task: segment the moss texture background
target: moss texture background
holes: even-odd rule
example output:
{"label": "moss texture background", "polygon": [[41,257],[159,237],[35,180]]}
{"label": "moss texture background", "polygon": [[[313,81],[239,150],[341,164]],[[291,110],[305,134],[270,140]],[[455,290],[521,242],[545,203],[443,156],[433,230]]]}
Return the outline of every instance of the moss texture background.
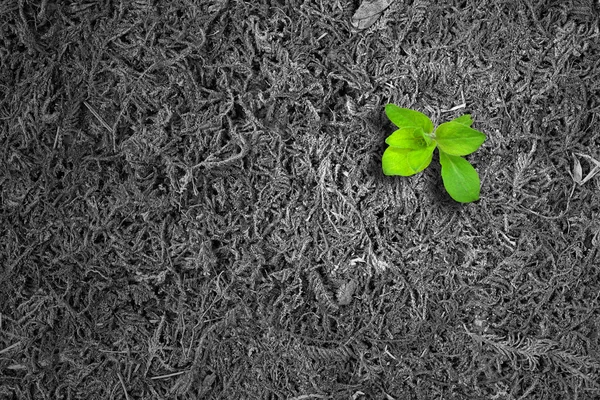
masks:
{"label": "moss texture background", "polygon": [[[587,175],[600,157],[600,41],[598,7],[594,1],[395,0],[368,30],[353,31],[351,21],[361,2],[345,0],[216,0],[55,2],[22,0],[1,2],[0,11],[0,269],[0,399],[598,399],[600,391],[600,174],[579,185],[572,178],[574,153]],[[382,111],[387,102],[422,111],[439,123],[468,112],[489,140],[470,157],[482,180],[481,201],[458,205],[445,192],[436,166],[412,178],[384,177],[380,158],[392,127]]]}

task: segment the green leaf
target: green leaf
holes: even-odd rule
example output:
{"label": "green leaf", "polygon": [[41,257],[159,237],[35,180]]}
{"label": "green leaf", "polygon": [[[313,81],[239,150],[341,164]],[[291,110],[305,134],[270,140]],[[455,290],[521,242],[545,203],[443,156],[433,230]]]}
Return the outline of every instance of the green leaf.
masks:
{"label": "green leaf", "polygon": [[393,104],[387,104],[385,107],[385,111],[387,116],[394,124],[400,128],[414,127],[421,128],[425,134],[433,132],[433,123],[426,115],[414,110],[399,107]]}
{"label": "green leaf", "polygon": [[435,143],[427,147],[419,149],[405,149],[394,147],[388,147],[384,152],[382,159],[382,168],[385,175],[391,175],[410,176],[422,171],[431,163],[433,152],[435,148]]}
{"label": "green leaf", "polygon": [[447,154],[459,156],[467,155],[477,150],[485,140],[486,136],[482,133],[463,124],[454,120],[439,125],[435,133],[435,139],[438,143],[440,150],[446,152]]}
{"label": "green leaf", "polygon": [[430,165],[433,155],[434,150],[437,146],[436,142],[432,142],[426,147],[418,149],[415,149],[407,153],[407,160],[409,165],[416,173],[420,172]]}
{"label": "green leaf", "polygon": [[480,180],[477,172],[471,164],[462,157],[450,155],[440,150],[440,155],[441,173],[444,186],[451,197],[457,202],[466,203],[478,200],[480,193]]}
{"label": "green leaf", "polygon": [[470,127],[471,126],[473,122],[471,118],[470,114],[466,114],[451,120],[454,122],[456,122]]}
{"label": "green leaf", "polygon": [[431,139],[427,137],[430,141],[426,141],[426,137],[422,129],[417,127],[405,127],[397,130],[387,137],[385,142],[390,146],[401,148],[410,149],[414,149],[423,148],[430,144]]}

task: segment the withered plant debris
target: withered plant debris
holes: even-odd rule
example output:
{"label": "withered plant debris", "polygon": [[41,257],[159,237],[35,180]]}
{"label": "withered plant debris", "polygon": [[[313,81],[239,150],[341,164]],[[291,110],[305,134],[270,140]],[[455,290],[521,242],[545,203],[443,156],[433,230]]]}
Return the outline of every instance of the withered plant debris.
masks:
{"label": "withered plant debris", "polygon": [[[83,2],[22,0],[2,3],[0,22],[0,399],[600,399],[600,174],[577,186],[572,179],[573,154],[600,161],[600,46],[597,1],[467,1],[395,0],[364,30],[354,31],[352,21],[361,1],[243,0]],[[386,103],[422,110],[437,124],[468,113],[477,117],[477,126],[489,139],[469,158],[481,176],[481,199],[475,204],[457,204],[445,194],[438,168],[405,180],[385,178],[380,161],[391,126],[382,112]],[[582,161],[581,183],[594,166]]]}

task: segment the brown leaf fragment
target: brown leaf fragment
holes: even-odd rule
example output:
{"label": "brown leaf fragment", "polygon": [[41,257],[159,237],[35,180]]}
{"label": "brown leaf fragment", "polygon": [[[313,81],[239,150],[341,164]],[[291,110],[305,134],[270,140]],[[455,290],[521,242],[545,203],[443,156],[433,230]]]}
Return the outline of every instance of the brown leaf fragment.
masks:
{"label": "brown leaf fragment", "polygon": [[580,184],[581,184],[582,180],[582,168],[581,164],[574,154],[573,153],[574,163],[572,171],[572,176],[575,183]]}
{"label": "brown leaf fragment", "polygon": [[366,29],[376,22],[382,12],[392,4],[394,0],[363,0],[363,1],[353,16],[351,22],[353,28],[359,31]]}
{"label": "brown leaf fragment", "polygon": [[[588,181],[594,178],[600,171],[600,161],[597,160],[588,155],[579,153],[573,153],[574,163],[573,170],[571,175],[575,183],[580,185],[584,185]],[[590,165],[595,165],[595,167],[590,170],[584,178],[581,164],[575,155],[587,159]]]}
{"label": "brown leaf fragment", "polygon": [[353,296],[356,290],[357,286],[357,282],[354,280],[350,280],[339,287],[336,294],[337,294],[338,304],[342,306],[348,305],[352,302]]}

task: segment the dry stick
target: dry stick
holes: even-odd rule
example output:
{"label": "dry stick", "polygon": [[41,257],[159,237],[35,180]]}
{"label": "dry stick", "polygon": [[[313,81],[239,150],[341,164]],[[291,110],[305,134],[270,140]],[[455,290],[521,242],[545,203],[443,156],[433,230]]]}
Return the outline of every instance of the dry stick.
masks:
{"label": "dry stick", "polygon": [[117,373],[118,377],[123,389],[125,394],[126,400],[130,400],[130,398],[127,391],[122,375],[118,370]]}
{"label": "dry stick", "polygon": [[98,120],[104,128],[108,130],[108,131],[111,135],[111,139],[113,150],[116,154],[116,146],[115,133],[114,129],[109,126],[107,122],[103,119],[87,101],[83,101],[84,104],[88,109]]}
{"label": "dry stick", "polygon": [[518,207],[524,211],[531,213],[541,218],[548,220],[555,220],[561,218],[566,214],[569,209],[570,203],[570,196],[567,200],[567,204],[566,208],[558,215],[556,216],[548,216],[544,215],[520,205]]}
{"label": "dry stick", "polygon": [[163,375],[151,377],[149,378],[152,380],[164,379],[172,377],[187,373],[190,370],[183,370],[185,371],[181,371]]}
{"label": "dry stick", "polygon": [[57,127],[57,128],[53,145],[53,149],[54,151],[57,147],[58,145],[58,142],[60,134],[60,127]]}
{"label": "dry stick", "polygon": [[20,344],[21,346],[21,342],[17,342],[13,344],[1,350],[0,349],[0,354],[2,354],[8,352],[14,348],[19,346]]}

